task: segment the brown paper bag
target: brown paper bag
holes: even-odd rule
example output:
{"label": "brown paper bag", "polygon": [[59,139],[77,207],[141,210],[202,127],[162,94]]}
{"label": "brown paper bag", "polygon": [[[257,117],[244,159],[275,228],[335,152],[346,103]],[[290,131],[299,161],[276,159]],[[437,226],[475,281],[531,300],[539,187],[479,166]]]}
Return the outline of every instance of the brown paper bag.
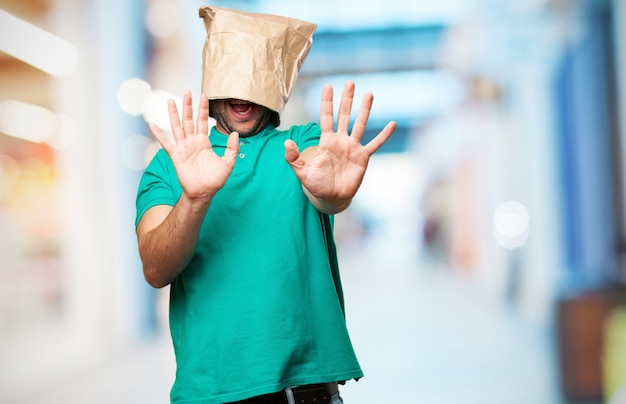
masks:
{"label": "brown paper bag", "polygon": [[289,98],[301,66],[309,52],[312,42],[312,36],[318,25],[287,17],[239,11],[220,7],[204,6],[199,9],[199,16],[203,19],[207,34],[206,41],[203,49],[202,90],[209,99],[222,99],[231,98],[244,100],[264,106],[280,114]]}

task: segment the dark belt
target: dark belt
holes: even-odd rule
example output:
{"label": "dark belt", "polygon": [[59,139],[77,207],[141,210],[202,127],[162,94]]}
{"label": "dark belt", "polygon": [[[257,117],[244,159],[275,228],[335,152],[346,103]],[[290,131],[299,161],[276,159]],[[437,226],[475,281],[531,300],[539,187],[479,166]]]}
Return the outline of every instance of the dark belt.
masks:
{"label": "dark belt", "polygon": [[[291,390],[293,394],[296,404],[326,404],[330,403],[331,397],[331,393],[322,385],[306,385],[308,386],[293,387]],[[285,389],[279,392],[250,398],[240,401],[234,402],[228,404],[288,404],[288,393]]]}

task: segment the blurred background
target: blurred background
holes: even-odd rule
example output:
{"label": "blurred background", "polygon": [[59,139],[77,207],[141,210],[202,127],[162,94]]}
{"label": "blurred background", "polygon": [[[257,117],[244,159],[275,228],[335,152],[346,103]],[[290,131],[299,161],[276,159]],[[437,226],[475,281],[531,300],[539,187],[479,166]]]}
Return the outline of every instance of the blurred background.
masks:
{"label": "blurred background", "polygon": [[342,388],[346,403],[515,404],[626,403],[626,2],[619,0],[375,0],[257,1],[141,0],[0,0],[0,393],[1,403],[166,403],[174,374],[174,360],[167,328],[167,289],[152,290],[143,279],[134,232],[134,197],[142,171],[158,147],[148,132],[146,120],[167,128],[166,100],[190,88],[196,101],[200,94],[201,54],[205,31],[196,9],[207,4],[291,16],[319,24],[312,47],[282,118],[282,127],[318,120],[321,86],[332,83],[338,95],[346,79],[355,80],[359,99],[366,90],[376,95],[367,136],[374,136],[390,119],[399,122],[393,138],[373,157],[362,187],[350,209],[337,217],[336,230],[347,305],[347,322],[366,377]]}

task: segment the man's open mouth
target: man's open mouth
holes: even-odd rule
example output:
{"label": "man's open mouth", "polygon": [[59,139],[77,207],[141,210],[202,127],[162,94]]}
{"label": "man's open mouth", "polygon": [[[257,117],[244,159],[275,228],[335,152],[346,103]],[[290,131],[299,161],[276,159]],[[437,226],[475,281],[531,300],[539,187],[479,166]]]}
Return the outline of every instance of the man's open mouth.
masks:
{"label": "man's open mouth", "polygon": [[229,104],[233,110],[233,111],[239,115],[245,115],[251,112],[254,106],[255,105],[251,103],[246,101],[240,100],[229,100]]}

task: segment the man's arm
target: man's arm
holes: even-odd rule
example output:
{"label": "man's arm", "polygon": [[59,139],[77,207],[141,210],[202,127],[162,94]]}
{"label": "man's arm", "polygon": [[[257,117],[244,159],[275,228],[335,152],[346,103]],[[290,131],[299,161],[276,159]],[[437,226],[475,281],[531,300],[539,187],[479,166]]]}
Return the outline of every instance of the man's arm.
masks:
{"label": "man's arm", "polygon": [[191,200],[183,195],[175,206],[161,205],[154,206],[145,212],[136,229],[139,252],[143,266],[144,277],[149,284],[156,288],[161,288],[171,283],[184,269],[188,264],[192,257],[196,248],[201,225],[210,203]]}
{"label": "man's arm", "polygon": [[193,121],[191,93],[185,92],[183,99],[182,122],[173,100],[168,105],[171,125],[175,143],[166,138],[157,126],[150,124],[151,131],[171,158],[183,191],[175,206],[157,205],[147,210],[139,222],[136,230],[139,250],[143,265],[144,275],[149,284],[157,288],[165,286],[173,281],[189,263],[195,251],[201,226],[214,195],[223,187],[233,169],[238,150],[238,134],[234,131],[228,138],[226,151],[222,157],[217,156],[212,149],[208,135],[208,101],[203,94],[200,102],[197,125]]}

